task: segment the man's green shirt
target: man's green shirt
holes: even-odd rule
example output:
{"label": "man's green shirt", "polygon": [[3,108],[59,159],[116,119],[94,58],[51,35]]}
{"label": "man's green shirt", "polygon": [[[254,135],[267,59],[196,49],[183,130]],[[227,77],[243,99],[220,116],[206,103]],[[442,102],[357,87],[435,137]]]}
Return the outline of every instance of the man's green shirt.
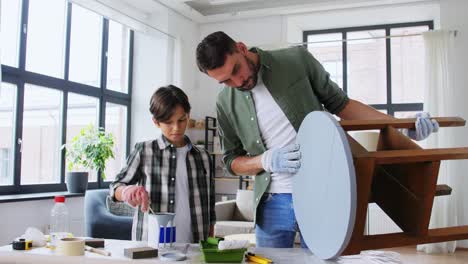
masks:
{"label": "man's green shirt", "polygon": [[[318,61],[303,47],[294,47],[286,49],[271,51],[266,51],[256,48],[250,50],[259,54],[260,70],[260,75],[266,87],[296,131],[307,114],[313,111],[321,111],[325,109],[334,114],[339,113],[346,105],[349,99],[342,89],[330,79],[329,75]],[[224,87],[217,97],[217,111],[220,140],[224,152],[223,161],[231,174],[235,174],[231,168],[232,161],[240,156],[256,156],[261,154],[266,150],[257,121],[255,106],[252,96],[251,91],[243,91],[230,87]],[[270,173],[263,171],[255,176],[254,195],[255,212],[263,194],[269,185],[271,178]]]}

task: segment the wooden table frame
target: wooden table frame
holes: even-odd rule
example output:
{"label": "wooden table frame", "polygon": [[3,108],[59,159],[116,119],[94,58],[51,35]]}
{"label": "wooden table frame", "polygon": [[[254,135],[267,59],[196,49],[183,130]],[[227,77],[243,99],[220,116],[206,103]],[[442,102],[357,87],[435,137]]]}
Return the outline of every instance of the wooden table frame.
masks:
{"label": "wooden table frame", "polygon": [[[414,128],[415,119],[397,119],[393,120],[344,120],[339,122],[345,131],[380,129],[380,133],[377,147],[377,151],[368,151],[348,134],[348,139],[353,157],[356,174],[357,196],[357,206],[355,224],[350,242],[342,255],[358,254],[363,250],[367,250],[439,242],[468,239],[468,226],[463,226],[429,229],[429,224],[434,198],[438,195],[447,195],[451,193],[451,188],[446,185],[437,185],[437,181],[440,164],[442,160],[468,159],[468,148],[455,148],[423,149],[407,137],[401,134],[396,128]],[[371,235],[364,235],[364,230],[368,205],[369,202],[374,202],[401,228],[403,232],[387,234]],[[435,118],[441,127],[465,126],[465,120],[457,117],[453,118]]]}

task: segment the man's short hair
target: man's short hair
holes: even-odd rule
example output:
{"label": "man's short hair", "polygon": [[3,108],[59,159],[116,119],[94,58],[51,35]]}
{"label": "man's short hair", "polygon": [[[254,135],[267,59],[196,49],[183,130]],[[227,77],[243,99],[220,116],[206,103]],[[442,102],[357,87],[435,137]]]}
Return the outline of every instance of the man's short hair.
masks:
{"label": "man's short hair", "polygon": [[173,85],[169,85],[158,88],[153,94],[150,101],[150,105],[149,110],[156,121],[160,122],[164,122],[170,119],[178,104],[182,107],[186,113],[190,113],[191,107],[187,95],[179,88]]}
{"label": "man's short hair", "polygon": [[196,50],[196,54],[197,64],[200,71],[205,73],[209,70],[212,70],[220,67],[224,65],[227,54],[233,54],[236,50],[236,42],[230,37],[225,33],[221,31],[217,31],[205,37],[198,45]]}

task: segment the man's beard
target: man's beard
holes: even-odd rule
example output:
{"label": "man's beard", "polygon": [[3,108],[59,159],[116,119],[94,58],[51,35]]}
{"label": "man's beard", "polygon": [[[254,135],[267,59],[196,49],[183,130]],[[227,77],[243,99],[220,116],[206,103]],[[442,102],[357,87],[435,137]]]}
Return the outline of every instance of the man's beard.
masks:
{"label": "man's beard", "polygon": [[[248,91],[252,89],[256,86],[258,79],[258,75],[259,67],[257,67],[253,61],[246,56],[243,57],[246,59],[248,67],[252,74],[251,75],[240,87],[235,87],[238,89],[242,91]],[[250,81],[252,81],[252,85],[250,86],[246,86],[248,85]]]}

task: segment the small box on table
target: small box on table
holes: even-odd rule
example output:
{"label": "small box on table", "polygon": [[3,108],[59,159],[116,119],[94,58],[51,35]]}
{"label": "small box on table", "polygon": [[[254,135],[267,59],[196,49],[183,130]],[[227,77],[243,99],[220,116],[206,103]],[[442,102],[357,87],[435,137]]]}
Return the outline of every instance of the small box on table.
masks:
{"label": "small box on table", "polygon": [[158,249],[150,247],[138,247],[136,248],[128,248],[124,249],[124,255],[129,258],[134,259],[150,258],[157,257],[158,255]]}

